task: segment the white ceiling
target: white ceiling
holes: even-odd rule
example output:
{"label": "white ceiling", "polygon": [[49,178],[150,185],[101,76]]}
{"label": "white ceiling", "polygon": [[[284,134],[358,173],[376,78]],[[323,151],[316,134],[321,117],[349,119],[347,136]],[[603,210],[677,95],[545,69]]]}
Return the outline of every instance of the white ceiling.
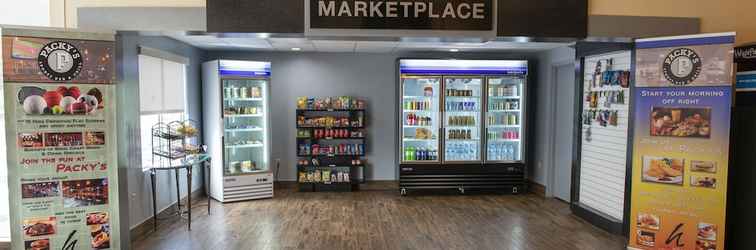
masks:
{"label": "white ceiling", "polygon": [[165,34],[167,36],[206,50],[231,50],[254,51],[292,51],[292,48],[299,48],[303,51],[316,52],[348,52],[371,53],[391,53],[425,51],[448,51],[452,49],[457,49],[461,52],[489,52],[500,51],[532,52],[546,50],[569,45],[565,43],[521,42],[492,41],[481,43],[438,42],[392,41],[369,41],[339,40],[311,40],[304,38],[278,38],[218,37],[210,35],[199,35]]}

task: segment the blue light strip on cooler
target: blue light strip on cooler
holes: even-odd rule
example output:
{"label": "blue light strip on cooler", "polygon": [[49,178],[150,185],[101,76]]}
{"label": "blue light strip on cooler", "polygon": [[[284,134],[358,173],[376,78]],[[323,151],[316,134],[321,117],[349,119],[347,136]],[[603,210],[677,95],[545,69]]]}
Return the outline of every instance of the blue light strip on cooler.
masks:
{"label": "blue light strip on cooler", "polygon": [[225,76],[244,76],[248,77],[271,76],[271,62],[246,61],[226,60],[220,60],[219,65],[219,71],[220,75]]}
{"label": "blue light strip on cooler", "polygon": [[694,46],[699,45],[709,45],[720,44],[735,43],[735,36],[728,33],[724,33],[728,35],[716,36],[708,36],[698,35],[684,36],[664,38],[640,39],[636,40],[636,48],[641,49],[659,48],[668,47]]}
{"label": "blue light strip on cooler", "polygon": [[440,60],[410,59],[400,60],[400,73],[405,74],[473,74],[478,75],[482,74],[487,75],[526,75],[528,71],[527,65],[527,61],[515,60]]}

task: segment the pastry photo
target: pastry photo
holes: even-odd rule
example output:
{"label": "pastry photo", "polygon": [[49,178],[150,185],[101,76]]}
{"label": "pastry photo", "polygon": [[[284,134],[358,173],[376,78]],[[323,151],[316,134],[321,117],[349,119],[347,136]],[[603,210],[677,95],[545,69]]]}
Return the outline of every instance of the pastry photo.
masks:
{"label": "pastry photo", "polygon": [[717,232],[717,226],[713,224],[705,223],[702,222],[698,223],[698,228],[697,235],[698,239],[705,240],[715,241],[716,240]]}
{"label": "pastry photo", "polygon": [[691,171],[696,172],[716,173],[716,162],[712,161],[702,161],[695,160],[691,161]]}
{"label": "pastry photo", "polygon": [[660,222],[660,220],[658,216],[652,214],[640,213],[639,214],[637,218],[637,224],[636,222],[637,227],[649,229],[654,230],[659,230]]}
{"label": "pastry photo", "polygon": [[684,176],[684,159],[652,156],[643,156],[642,180],[645,182],[651,182],[667,184],[682,185]]}
{"label": "pastry photo", "polygon": [[691,176],[690,185],[691,186],[696,187],[713,188],[711,189],[716,188],[717,183],[717,179],[715,177],[699,176]]}

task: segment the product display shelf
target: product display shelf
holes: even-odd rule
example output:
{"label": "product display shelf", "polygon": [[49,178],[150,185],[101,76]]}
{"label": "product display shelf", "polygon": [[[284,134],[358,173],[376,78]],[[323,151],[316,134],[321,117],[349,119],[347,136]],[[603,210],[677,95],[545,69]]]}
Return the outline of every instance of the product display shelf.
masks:
{"label": "product display shelf", "polygon": [[[317,192],[326,191],[345,192],[354,191],[359,188],[359,184],[364,182],[366,146],[366,134],[365,127],[366,109],[316,109],[302,108],[296,110],[297,118],[297,174],[297,180],[300,192]],[[331,121],[326,123],[307,124],[306,120],[321,117],[347,119],[347,123],[335,124]],[[315,149],[319,153],[313,154]],[[318,145],[317,149],[312,145]]]}
{"label": "product display shelf", "polygon": [[[157,166],[170,165],[175,160],[182,159],[190,155],[198,153],[200,149],[198,137],[200,133],[196,122],[192,120],[184,120],[180,121],[173,121],[168,123],[160,122],[152,126],[152,144],[153,164]],[[155,158],[155,156],[169,160],[166,162]],[[157,159],[159,164],[154,164]]]}

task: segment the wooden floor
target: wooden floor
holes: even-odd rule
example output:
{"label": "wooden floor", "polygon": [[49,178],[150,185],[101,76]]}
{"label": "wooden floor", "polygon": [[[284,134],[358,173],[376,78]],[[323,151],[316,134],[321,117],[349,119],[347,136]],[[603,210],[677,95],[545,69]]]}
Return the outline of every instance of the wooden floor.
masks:
{"label": "wooden floor", "polygon": [[568,204],[552,199],[545,199],[533,194],[517,195],[432,195],[400,197],[396,188],[383,184],[368,187],[357,193],[299,193],[290,185],[276,187],[276,196],[272,199],[224,204],[214,202],[210,217],[204,207],[193,209],[193,229],[190,233],[186,228],[186,220],[162,220],[158,230],[132,242],[134,249],[210,249],[214,250],[229,249],[508,249],[512,250],[523,249],[624,249],[625,238],[607,233],[570,214]]}

